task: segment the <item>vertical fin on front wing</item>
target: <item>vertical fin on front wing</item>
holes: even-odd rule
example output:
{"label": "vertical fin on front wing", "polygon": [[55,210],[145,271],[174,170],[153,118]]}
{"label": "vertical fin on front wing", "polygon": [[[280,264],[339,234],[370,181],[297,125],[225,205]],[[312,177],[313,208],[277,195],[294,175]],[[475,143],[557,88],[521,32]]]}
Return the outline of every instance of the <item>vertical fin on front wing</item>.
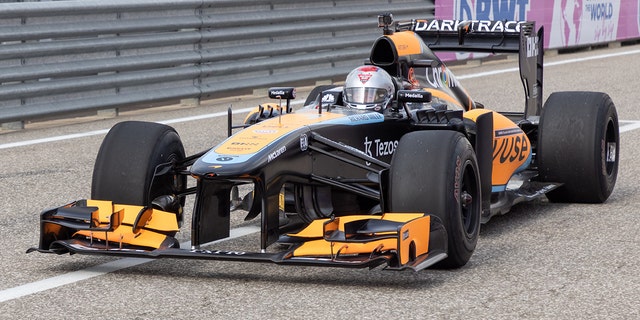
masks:
{"label": "vertical fin on front wing", "polygon": [[197,196],[192,221],[192,247],[197,248],[201,245],[217,240],[228,237],[230,228],[230,206],[231,208],[230,196],[232,184],[219,181],[209,181],[202,179],[197,186]]}

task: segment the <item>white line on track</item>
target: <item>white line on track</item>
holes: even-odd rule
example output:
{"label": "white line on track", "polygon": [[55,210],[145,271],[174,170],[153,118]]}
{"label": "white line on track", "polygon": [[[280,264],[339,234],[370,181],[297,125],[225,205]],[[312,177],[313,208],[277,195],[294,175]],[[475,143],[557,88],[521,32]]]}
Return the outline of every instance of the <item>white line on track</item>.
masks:
{"label": "white line on track", "polygon": [[[134,258],[123,258],[96,266],[68,273],[0,291],[0,303],[50,289],[70,284],[152,261],[154,259]],[[5,149],[49,142],[73,139],[97,135],[106,134],[108,129],[79,133],[10,143],[0,144],[0,149]],[[545,67],[554,66],[615,57],[640,53],[639,49],[615,53],[599,55],[581,58],[577,58],[545,63]],[[169,124],[186,122],[226,116],[227,111],[214,113],[166,120],[158,123]],[[491,71],[460,76],[457,79],[467,79],[483,77],[511,72],[517,72],[519,68],[508,68]],[[261,231],[259,227],[245,227],[230,230],[230,237],[218,241],[224,241]],[[620,133],[640,129],[640,121],[620,121]],[[252,108],[234,110],[234,113],[249,112]],[[180,246],[188,246],[187,242]]]}
{"label": "white line on track", "polygon": [[[0,303],[22,297],[28,295],[47,290],[99,276],[112,272],[146,263],[155,260],[148,258],[123,258],[84,269],[75,271],[12,288],[0,291]],[[237,238],[243,236],[255,233],[260,231],[260,227],[254,226],[242,227],[230,230],[230,236],[224,239],[212,242],[212,244]],[[181,248],[190,247],[190,242],[181,243]]]}
{"label": "white line on track", "polygon": [[[611,58],[616,57],[636,54],[640,53],[640,49],[636,50],[633,50],[621,52],[578,58],[569,59],[551,62],[544,62],[544,68],[549,67],[582,62],[594,60]],[[509,68],[490,71],[466,75],[456,76],[456,78],[460,80],[476,78],[489,76],[507,73],[512,72],[518,72],[519,68],[515,67],[513,68]]]}
{"label": "white line on track", "polygon": [[[87,132],[72,134],[56,136],[10,143],[0,144],[0,149],[5,149],[30,145],[58,141],[73,139],[105,134],[110,130],[108,129],[103,129],[101,130],[89,131]],[[218,112],[209,114],[165,120],[158,123],[169,124],[187,122],[219,117],[228,115],[226,111],[222,112]],[[234,113],[239,113],[248,112],[254,108],[245,108],[243,109],[234,110]]]}
{"label": "white line on track", "polygon": [[99,130],[91,131],[80,133],[64,135],[50,137],[23,141],[1,144],[0,145],[0,149],[6,149],[25,146],[44,143],[66,140],[87,137],[97,135],[106,134],[108,131],[108,129]]}
{"label": "white line on track", "polygon": [[634,121],[620,120],[619,123],[620,129],[619,127],[619,132],[621,133],[630,131],[635,130],[640,128],[640,121]]}

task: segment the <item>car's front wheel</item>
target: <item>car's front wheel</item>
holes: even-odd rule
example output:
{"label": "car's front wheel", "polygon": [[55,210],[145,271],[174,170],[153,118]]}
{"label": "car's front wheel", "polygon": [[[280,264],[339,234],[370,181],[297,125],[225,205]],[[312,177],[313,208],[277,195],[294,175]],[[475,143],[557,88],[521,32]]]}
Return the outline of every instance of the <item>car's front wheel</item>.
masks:
{"label": "car's front wheel", "polygon": [[439,217],[445,226],[448,237],[448,257],[435,266],[442,268],[459,268],[467,263],[476,247],[480,228],[481,202],[480,182],[477,162],[474,150],[466,137],[457,132],[444,130],[437,131],[419,131],[406,134],[402,137],[392,159],[389,175],[389,209],[393,212],[422,212]]}
{"label": "car's front wheel", "polygon": [[162,208],[180,215],[182,210],[181,206],[185,199],[177,199],[176,196],[186,189],[186,177],[170,170],[159,175],[156,171],[159,165],[169,164],[184,159],[185,153],[182,143],[176,131],[170,126],[150,122],[128,121],[116,124],[105,137],[100,148],[95,162],[92,183],[91,199],[110,200],[116,203],[146,206],[151,206],[153,201],[164,196],[172,197],[175,201],[170,207]]}

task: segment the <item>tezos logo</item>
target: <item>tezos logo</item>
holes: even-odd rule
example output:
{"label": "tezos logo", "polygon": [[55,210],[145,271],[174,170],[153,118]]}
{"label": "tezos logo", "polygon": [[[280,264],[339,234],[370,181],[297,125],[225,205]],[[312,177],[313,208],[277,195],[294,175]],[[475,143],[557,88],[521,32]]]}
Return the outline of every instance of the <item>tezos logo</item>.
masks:
{"label": "tezos logo", "polygon": [[[365,136],[364,147],[364,151],[368,156],[377,158],[383,156],[388,156],[392,155],[395,151],[398,145],[398,140],[388,141],[383,141],[380,139],[369,140],[369,138]],[[368,162],[365,164],[370,165],[370,163]]]}

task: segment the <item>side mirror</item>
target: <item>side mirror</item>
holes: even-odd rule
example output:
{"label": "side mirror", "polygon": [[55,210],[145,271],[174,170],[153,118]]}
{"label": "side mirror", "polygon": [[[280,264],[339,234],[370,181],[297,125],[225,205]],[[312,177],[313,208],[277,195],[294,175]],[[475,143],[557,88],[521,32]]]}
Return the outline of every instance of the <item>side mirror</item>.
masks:
{"label": "side mirror", "polygon": [[413,118],[411,111],[407,103],[426,103],[431,102],[432,98],[431,92],[419,90],[399,90],[397,93],[397,104],[398,108],[402,107],[405,111],[408,117]]}
{"label": "side mirror", "polygon": [[274,87],[268,89],[269,98],[274,99],[295,99],[296,97],[296,92],[295,88],[291,87]]}
{"label": "side mirror", "polygon": [[[290,100],[296,98],[296,89],[292,87],[273,87],[268,90],[269,98],[276,99],[281,99],[279,100],[286,99],[286,112],[289,113],[292,111],[290,105]],[[282,112],[279,113],[282,114]]]}

